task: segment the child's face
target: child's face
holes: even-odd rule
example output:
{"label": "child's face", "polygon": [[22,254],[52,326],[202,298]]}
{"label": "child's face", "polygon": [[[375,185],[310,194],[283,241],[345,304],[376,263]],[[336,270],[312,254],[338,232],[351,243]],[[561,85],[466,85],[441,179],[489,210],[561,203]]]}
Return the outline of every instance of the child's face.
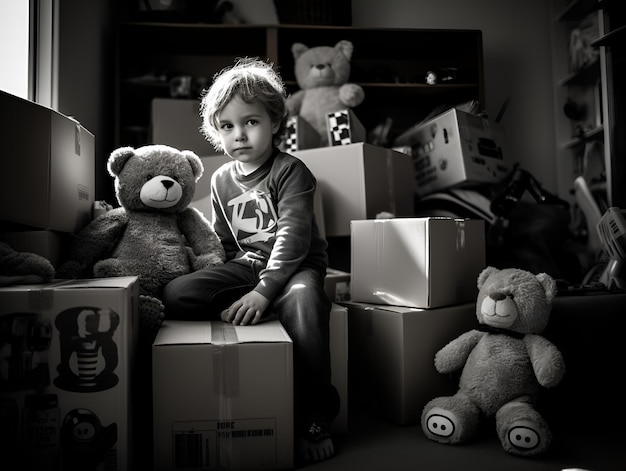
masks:
{"label": "child's face", "polygon": [[244,171],[249,173],[260,167],[271,155],[273,148],[273,134],[279,129],[279,123],[272,123],[271,119],[264,106],[257,100],[251,103],[245,102],[237,95],[224,107],[218,117],[218,126],[223,148],[227,155],[241,163]]}

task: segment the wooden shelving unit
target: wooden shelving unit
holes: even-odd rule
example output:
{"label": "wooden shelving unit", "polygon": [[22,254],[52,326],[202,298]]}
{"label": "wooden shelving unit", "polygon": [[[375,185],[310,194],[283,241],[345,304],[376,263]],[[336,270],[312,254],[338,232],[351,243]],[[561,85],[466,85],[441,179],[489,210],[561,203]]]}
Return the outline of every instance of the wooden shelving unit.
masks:
{"label": "wooden shelving unit", "polygon": [[[484,89],[482,35],[479,30],[446,30],[376,29],[333,26],[285,25],[225,25],[217,24],[125,21],[118,25],[116,66],[115,145],[141,145],[149,141],[151,101],[155,98],[170,97],[169,80],[178,75],[191,76],[195,81],[208,83],[215,73],[238,57],[253,56],[271,60],[277,65],[290,92],[298,90],[293,71],[294,63],[291,48],[293,43],[300,42],[310,47],[325,45],[331,46],[340,40],[351,40],[354,46],[350,81],[361,85],[365,92],[365,101],[354,110],[367,130],[371,130],[390,116],[393,122],[390,138],[423,119],[436,107],[476,100],[484,105]],[[427,85],[425,79],[427,71],[452,67],[458,70],[457,80],[450,83]]]}

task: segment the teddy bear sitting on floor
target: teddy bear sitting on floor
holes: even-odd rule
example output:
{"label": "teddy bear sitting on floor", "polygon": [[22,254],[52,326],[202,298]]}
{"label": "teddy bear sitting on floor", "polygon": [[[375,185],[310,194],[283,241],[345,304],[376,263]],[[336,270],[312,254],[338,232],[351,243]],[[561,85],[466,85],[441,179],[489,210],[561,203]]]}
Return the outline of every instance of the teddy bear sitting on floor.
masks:
{"label": "teddy bear sitting on floor", "polygon": [[194,195],[196,182],[202,176],[203,168],[200,158],[192,151],[183,151],[164,145],[149,145],[139,148],[123,147],[113,151],[108,160],[108,171],[115,180],[116,196],[121,207],[106,212],[95,219],[76,235],[69,248],[69,256],[59,268],[58,276],[64,278],[138,276],[140,288],[140,334],[154,335],[160,326],[164,309],[160,299],[164,286],[174,278],[189,272],[223,263],[225,255],[222,245],[207,219],[196,209],[188,206]]}
{"label": "teddy bear sitting on floor", "polygon": [[319,147],[329,146],[327,123],[327,117],[329,113],[350,109],[360,105],[364,99],[364,92],[361,86],[348,82],[351,70],[350,61],[352,57],[353,49],[352,42],[345,40],[341,40],[333,47],[327,46],[309,47],[301,43],[294,43],[291,50],[295,60],[295,74],[297,83],[300,89],[288,97],[287,101],[290,117],[298,116],[309,124],[319,135]]}
{"label": "teddy bear sitting on floor", "polygon": [[549,448],[552,438],[548,425],[536,408],[537,400],[541,387],[549,388],[558,385],[566,370],[563,359],[557,347],[540,335],[547,325],[556,288],[556,281],[544,272],[537,275],[515,268],[499,269],[487,266],[479,275],[476,312],[480,328],[466,332],[439,350],[435,357],[435,367],[441,373],[446,374],[462,369],[458,391],[453,396],[436,398],[427,403],[422,412],[421,425],[427,437],[440,443],[457,444],[465,442],[476,433],[482,416],[494,417],[497,434],[504,450],[514,455],[529,456],[541,454]]}

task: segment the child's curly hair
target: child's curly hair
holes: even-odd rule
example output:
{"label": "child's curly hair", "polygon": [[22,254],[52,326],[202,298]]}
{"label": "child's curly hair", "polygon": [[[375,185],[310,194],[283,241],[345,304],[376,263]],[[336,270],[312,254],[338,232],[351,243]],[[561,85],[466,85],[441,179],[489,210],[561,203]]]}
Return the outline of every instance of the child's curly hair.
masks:
{"label": "child's curly hair", "polygon": [[282,80],[274,68],[272,63],[262,61],[257,58],[246,58],[237,59],[234,65],[225,68],[216,74],[209,89],[203,91],[201,95],[200,113],[202,120],[201,132],[214,147],[218,151],[223,151],[219,131],[218,117],[225,106],[237,95],[246,103],[257,99],[263,104],[273,123],[279,123],[279,127],[273,138],[273,146],[278,146],[281,142],[286,129],[288,114],[286,103],[286,91]]}

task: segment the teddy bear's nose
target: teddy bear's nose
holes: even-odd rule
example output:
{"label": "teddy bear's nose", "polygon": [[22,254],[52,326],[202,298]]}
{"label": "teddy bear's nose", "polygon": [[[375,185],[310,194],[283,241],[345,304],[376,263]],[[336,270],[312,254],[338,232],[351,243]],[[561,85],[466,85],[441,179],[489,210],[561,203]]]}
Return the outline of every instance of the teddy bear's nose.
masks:
{"label": "teddy bear's nose", "polygon": [[170,180],[162,180],[161,182],[163,186],[167,189],[171,188],[173,186],[173,182]]}
{"label": "teddy bear's nose", "polygon": [[498,301],[502,300],[506,298],[506,295],[503,293],[499,292],[495,292],[490,294],[490,298],[494,300],[494,301]]}

